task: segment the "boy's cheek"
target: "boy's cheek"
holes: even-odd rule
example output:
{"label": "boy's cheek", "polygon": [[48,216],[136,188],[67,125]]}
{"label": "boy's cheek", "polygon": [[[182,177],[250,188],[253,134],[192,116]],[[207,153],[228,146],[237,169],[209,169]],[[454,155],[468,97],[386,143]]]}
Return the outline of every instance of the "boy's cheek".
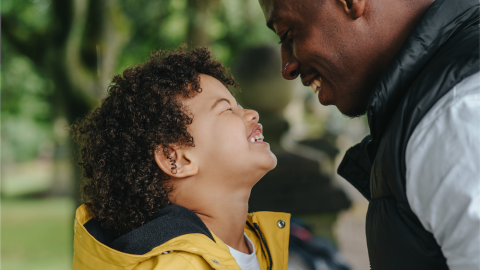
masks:
{"label": "boy's cheek", "polygon": [[246,129],[241,129],[237,127],[225,125],[222,130],[222,131],[215,134],[216,142],[225,144],[226,145],[233,145],[237,146],[244,145],[248,142],[247,140],[247,136],[245,130]]}

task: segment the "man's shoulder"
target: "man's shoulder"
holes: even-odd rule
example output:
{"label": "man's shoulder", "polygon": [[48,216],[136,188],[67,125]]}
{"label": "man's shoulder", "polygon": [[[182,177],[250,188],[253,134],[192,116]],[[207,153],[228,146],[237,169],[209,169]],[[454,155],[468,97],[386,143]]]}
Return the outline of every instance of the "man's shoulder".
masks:
{"label": "man's shoulder", "polygon": [[450,268],[472,269],[479,264],[478,256],[480,235],[478,231],[480,212],[480,187],[478,183],[480,171],[480,72],[466,78],[456,85],[441,99],[434,106],[425,116],[416,128],[408,143],[406,153],[406,193],[411,208],[427,231],[431,232],[440,246]]}
{"label": "man's shoulder", "polygon": [[461,194],[465,197],[474,196],[480,171],[478,164],[480,164],[480,73],[475,73],[454,86],[445,96],[440,99],[424,117],[414,131],[407,144],[405,159],[406,165],[406,188],[408,200],[414,211],[418,212],[425,206],[425,202],[443,192],[447,198],[451,194]]}
{"label": "man's shoulder", "polygon": [[[456,85],[441,98],[435,104],[422,119],[415,129],[410,140],[414,139],[422,133],[421,130],[428,129],[433,125],[442,123],[448,126],[444,127],[447,132],[457,132],[463,128],[468,127],[463,125],[465,121],[473,120],[474,121],[479,119],[480,113],[480,72],[478,72],[466,78]],[[457,127],[454,130],[453,127]]]}

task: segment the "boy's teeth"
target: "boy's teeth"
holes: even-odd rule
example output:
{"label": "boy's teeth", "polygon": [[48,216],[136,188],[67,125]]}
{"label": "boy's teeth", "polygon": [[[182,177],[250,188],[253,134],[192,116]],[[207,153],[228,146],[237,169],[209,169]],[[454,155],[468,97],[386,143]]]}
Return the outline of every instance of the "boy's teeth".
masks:
{"label": "boy's teeth", "polygon": [[318,78],[313,80],[310,85],[310,87],[311,87],[314,94],[316,94],[321,90],[322,82],[321,84],[321,79],[319,76]]}
{"label": "boy's teeth", "polygon": [[263,141],[264,137],[263,134],[259,134],[261,135],[257,135],[249,139],[251,143],[258,141]]}

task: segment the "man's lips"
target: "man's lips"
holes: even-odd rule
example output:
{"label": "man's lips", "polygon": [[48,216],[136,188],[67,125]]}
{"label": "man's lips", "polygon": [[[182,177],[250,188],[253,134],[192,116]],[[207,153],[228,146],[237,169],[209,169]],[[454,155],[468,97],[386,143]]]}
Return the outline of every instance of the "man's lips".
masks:
{"label": "man's lips", "polygon": [[311,87],[314,94],[315,94],[319,93],[322,88],[322,81],[320,77],[319,77],[315,79],[311,82],[310,87]]}
{"label": "man's lips", "polygon": [[320,77],[320,75],[316,73],[312,73],[307,75],[301,74],[300,73],[301,80],[303,85],[308,87],[312,83],[315,78]]}
{"label": "man's lips", "polygon": [[314,74],[314,75],[307,76],[307,77],[302,79],[302,84],[303,82],[304,86],[310,86],[314,94],[318,94],[322,88],[322,80],[320,75],[318,75]]}

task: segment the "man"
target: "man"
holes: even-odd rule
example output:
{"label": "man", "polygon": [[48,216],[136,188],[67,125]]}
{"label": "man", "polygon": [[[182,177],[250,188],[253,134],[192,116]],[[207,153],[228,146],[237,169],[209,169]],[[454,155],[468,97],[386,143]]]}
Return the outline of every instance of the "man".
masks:
{"label": "man", "polygon": [[312,0],[297,1],[276,0],[259,0],[268,25],[281,38],[282,76],[290,81],[300,76],[303,84],[312,88],[323,105],[336,105],[343,114],[353,117],[367,113],[371,134],[347,152],[338,171],[369,200],[366,229],[371,270],[410,269],[480,269],[480,113],[479,2],[475,0]]}

